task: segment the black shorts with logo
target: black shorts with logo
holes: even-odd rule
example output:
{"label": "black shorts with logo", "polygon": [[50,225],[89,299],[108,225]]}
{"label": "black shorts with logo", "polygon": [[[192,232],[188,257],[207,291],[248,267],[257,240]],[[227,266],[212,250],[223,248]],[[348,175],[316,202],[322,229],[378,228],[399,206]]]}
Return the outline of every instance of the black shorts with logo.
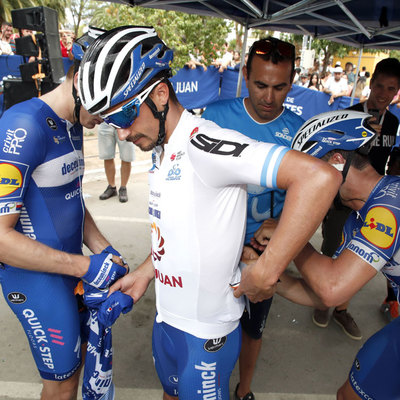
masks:
{"label": "black shorts with logo", "polygon": [[249,311],[245,310],[241,318],[241,324],[242,328],[247,335],[254,339],[261,339],[264,328],[265,328],[266,322],[272,302],[273,297],[268,299],[261,302],[254,303],[250,302],[250,318],[248,312]]}

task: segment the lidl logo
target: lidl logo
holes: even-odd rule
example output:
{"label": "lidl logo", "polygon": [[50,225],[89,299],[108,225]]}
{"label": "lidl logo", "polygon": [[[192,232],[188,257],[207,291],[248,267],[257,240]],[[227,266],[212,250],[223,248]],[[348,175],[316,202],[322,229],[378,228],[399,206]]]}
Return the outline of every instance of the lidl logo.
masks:
{"label": "lidl logo", "polygon": [[19,168],[12,164],[6,163],[0,163],[0,197],[4,197],[9,195],[16,191],[17,189],[21,188],[23,180],[22,174]]}
{"label": "lidl logo", "polygon": [[371,243],[376,246],[383,249],[387,249],[393,244],[397,230],[397,221],[393,213],[388,209],[381,206],[371,208],[368,212],[363,226],[361,230],[362,235]]}

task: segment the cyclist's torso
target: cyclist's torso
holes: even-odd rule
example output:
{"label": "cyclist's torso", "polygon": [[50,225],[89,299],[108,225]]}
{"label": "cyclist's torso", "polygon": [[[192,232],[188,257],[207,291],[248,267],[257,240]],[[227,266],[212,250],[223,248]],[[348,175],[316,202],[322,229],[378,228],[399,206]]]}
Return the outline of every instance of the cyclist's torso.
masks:
{"label": "cyclist's torso", "polygon": [[[233,129],[255,140],[271,143],[275,143],[284,146],[290,147],[294,135],[303,123],[303,119],[285,108],[281,115],[268,123],[260,123],[254,120],[248,113],[245,107],[243,97],[230,100],[216,102],[208,106],[203,114],[203,118],[213,121],[223,128]],[[247,189],[248,193],[247,208],[247,221],[245,243],[249,243],[250,239],[263,221],[271,217],[275,218],[279,216],[283,207],[285,196],[284,190],[273,190],[255,185],[248,185]]]}
{"label": "cyclist's torso", "polygon": [[400,282],[400,238],[398,222],[400,219],[400,206],[399,202],[400,194],[400,176],[384,176],[378,183],[368,198],[364,206],[357,212],[353,211],[350,215],[344,226],[341,244],[335,254],[336,258],[345,248],[356,254],[377,270],[381,270],[387,278],[399,286]]}
{"label": "cyclist's torso", "polygon": [[[158,146],[153,154],[154,165],[149,174],[150,186],[149,212],[152,224],[152,258],[155,269],[158,319],[198,337],[207,338],[216,338],[226,335],[236,328],[243,310],[242,299],[235,299],[229,284],[239,278],[238,266],[244,235],[246,212],[246,182],[276,187],[276,174],[281,160],[288,148],[254,141],[236,132],[222,129],[211,122],[196,117],[185,111],[164,149],[163,159],[160,163],[161,150]],[[267,161],[273,153],[275,161]]]}
{"label": "cyclist's torso", "polygon": [[35,98],[12,107],[3,114],[0,126],[0,134],[2,149],[0,160],[0,215],[21,212],[15,229],[29,237],[57,249],[74,253],[81,253],[84,212],[83,198],[81,192],[81,184],[84,167],[82,152],[82,127],[76,125],[72,127],[70,123],[62,120],[41,100]]}

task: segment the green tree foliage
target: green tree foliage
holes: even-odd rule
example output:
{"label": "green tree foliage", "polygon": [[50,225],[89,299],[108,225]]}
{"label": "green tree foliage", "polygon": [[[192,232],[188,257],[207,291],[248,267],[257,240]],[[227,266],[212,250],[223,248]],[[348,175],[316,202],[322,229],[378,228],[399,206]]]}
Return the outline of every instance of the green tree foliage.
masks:
{"label": "green tree foliage", "polygon": [[203,55],[208,65],[216,58],[217,51],[222,48],[231,27],[231,23],[222,19],[195,15],[178,12],[127,6],[113,3],[103,5],[96,10],[90,23],[92,25],[100,28],[109,29],[119,26],[126,25],[142,25],[153,26],[159,35],[165,42],[168,46],[174,50],[174,61],[172,67],[176,70],[181,69],[189,59],[189,53],[195,53],[197,48]]}
{"label": "green tree foliage", "polygon": [[73,25],[68,27],[74,31],[76,38],[82,35],[83,31],[87,24],[87,20],[89,22],[95,12],[95,10],[99,7],[99,3],[94,1],[80,0],[69,0],[69,8],[72,15]]}

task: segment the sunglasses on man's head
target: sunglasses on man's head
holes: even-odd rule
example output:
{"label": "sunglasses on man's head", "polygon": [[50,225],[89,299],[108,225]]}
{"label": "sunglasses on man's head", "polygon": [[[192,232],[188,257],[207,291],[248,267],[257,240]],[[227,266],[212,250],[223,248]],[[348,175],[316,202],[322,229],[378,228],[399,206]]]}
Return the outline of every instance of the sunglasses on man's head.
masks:
{"label": "sunglasses on man's head", "polygon": [[279,40],[263,39],[254,43],[251,50],[255,52],[255,54],[260,55],[269,55],[274,51],[278,52],[282,56],[294,60],[295,56],[295,48],[292,44]]}
{"label": "sunglasses on man's head", "polygon": [[108,124],[112,126],[117,129],[122,129],[130,127],[139,115],[141,105],[145,100],[151,92],[156,85],[162,81],[161,79],[155,82],[137,96],[122,106],[113,111],[109,113],[103,114],[100,113],[100,117]]}

